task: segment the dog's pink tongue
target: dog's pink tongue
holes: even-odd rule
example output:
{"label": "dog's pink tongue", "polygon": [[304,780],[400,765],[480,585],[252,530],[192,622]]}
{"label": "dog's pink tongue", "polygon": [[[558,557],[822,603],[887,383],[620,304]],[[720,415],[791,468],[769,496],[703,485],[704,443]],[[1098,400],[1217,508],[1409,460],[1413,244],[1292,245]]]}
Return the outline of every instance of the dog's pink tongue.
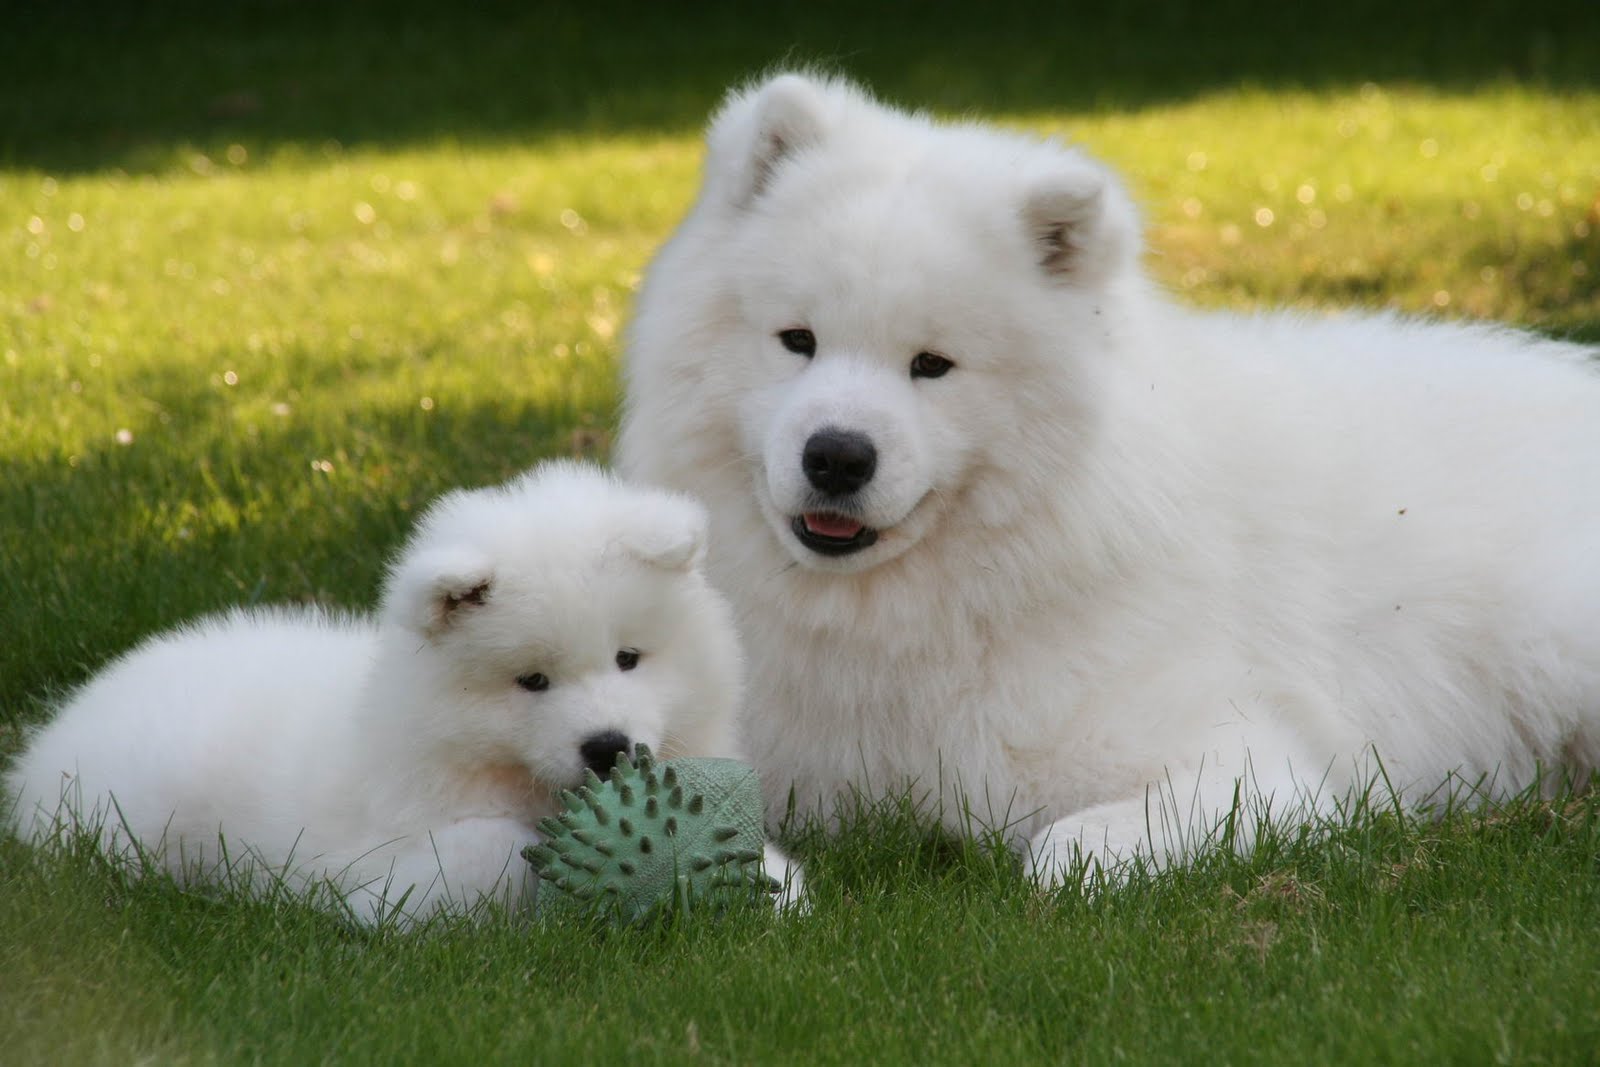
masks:
{"label": "dog's pink tongue", "polygon": [[803,519],[806,527],[811,533],[830,538],[847,539],[854,537],[864,528],[862,524],[850,518],[826,513],[805,513]]}

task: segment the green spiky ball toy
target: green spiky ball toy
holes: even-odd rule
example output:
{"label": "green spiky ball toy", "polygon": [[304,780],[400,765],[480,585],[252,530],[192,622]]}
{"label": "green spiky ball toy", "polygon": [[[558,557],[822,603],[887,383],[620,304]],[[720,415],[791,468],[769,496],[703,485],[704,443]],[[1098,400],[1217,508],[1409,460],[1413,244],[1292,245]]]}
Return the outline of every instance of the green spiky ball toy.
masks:
{"label": "green spiky ball toy", "polygon": [[721,908],[774,894],[782,888],[760,869],[764,840],[762,797],[758,778],[751,766],[729,758],[685,758],[655,763],[647,747],[639,746],[634,761],[621,754],[607,781],[587,771],[585,786],[562,794],[566,810],[540,823],[543,843],[522,850],[543,881],[537,908],[547,915],[571,908],[604,911],[630,923],[663,908]]}

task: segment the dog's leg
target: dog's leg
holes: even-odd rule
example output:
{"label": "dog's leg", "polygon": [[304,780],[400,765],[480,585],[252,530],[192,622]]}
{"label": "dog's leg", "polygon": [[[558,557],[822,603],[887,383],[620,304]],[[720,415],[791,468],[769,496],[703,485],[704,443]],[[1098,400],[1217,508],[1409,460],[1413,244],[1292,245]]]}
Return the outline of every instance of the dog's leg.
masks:
{"label": "dog's leg", "polygon": [[769,840],[763,847],[762,872],[782,887],[775,900],[776,907],[781,911],[793,909],[799,912],[807,911],[809,905],[805,899],[805,884],[801,865]]}
{"label": "dog's leg", "polygon": [[529,866],[518,853],[526,845],[538,843],[538,835],[517,819],[482,817],[466,819],[356,860],[341,881],[354,887],[349,894],[352,914],[366,923],[393,919],[407,923],[426,918],[439,908],[467,909],[486,898],[500,898],[513,907],[527,900],[534,880]]}
{"label": "dog's leg", "polygon": [[1209,748],[1206,759],[1171,765],[1163,778],[1150,782],[1139,795],[1098,804],[1058,819],[1032,838],[1026,858],[1037,881],[1050,888],[1076,877],[1117,881],[1135,861],[1158,869],[1193,858],[1203,848],[1227,846],[1244,855],[1252,849],[1264,820],[1316,818],[1334,811],[1348,790],[1331,780],[1329,760],[1294,756],[1277,731],[1254,731],[1238,736],[1236,744]]}

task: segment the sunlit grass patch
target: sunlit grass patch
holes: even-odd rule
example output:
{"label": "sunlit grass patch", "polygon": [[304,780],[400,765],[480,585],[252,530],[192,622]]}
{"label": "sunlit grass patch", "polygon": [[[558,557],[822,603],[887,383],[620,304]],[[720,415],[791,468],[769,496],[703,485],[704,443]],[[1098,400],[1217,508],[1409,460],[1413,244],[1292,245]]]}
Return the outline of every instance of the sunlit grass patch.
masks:
{"label": "sunlit grass patch", "polygon": [[1467,93],[1369,85],[1343,93],[1236,91],[1135,115],[1033,123],[1077,136],[1118,164],[1130,176],[1150,215],[1153,269],[1162,280],[1198,302],[1242,307],[1283,304],[1324,309],[1351,305],[1523,323],[1558,332],[1594,332],[1600,314],[1600,155],[1600,94],[1547,95],[1508,85]]}

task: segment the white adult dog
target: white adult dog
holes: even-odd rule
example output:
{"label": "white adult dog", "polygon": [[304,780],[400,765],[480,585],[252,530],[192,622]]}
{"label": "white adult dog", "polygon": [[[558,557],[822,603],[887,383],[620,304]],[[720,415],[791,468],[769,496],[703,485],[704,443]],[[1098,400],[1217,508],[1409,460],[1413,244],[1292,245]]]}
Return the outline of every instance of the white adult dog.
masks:
{"label": "white adult dog", "polygon": [[1500,792],[1600,766],[1600,379],[1592,351],[1501,329],[1365,316],[1199,314],[1171,303],[1141,273],[1138,214],[1114,173],[1074,149],[973,125],[942,125],[882,107],[850,84],[786,74],[731,96],[711,125],[703,189],[687,218],[648,271],[631,334],[620,464],[628,476],[698,494],[712,512],[710,575],[735,604],[752,666],[747,741],[776,802],[827,815],[840,794],[924,788],[941,793],[947,821],[1001,821],[1049,880],[1083,857],[1103,867],[1139,854],[1160,863],[1190,854],[1244,797],[1243,813],[1338,802],[1376,773],[1414,802],[1453,779]]}
{"label": "white adult dog", "polygon": [[[90,832],[114,855],[139,849],[184,878],[281,879],[298,890],[330,885],[348,897],[355,918],[408,920],[493,897],[522,903],[534,880],[517,852],[538,839],[534,825],[559,809],[559,790],[580,786],[586,769],[607,773],[620,753],[646,743],[659,755],[733,755],[742,663],[730,612],[701,574],[706,516],[697,503],[673,493],[628,488],[595,469],[552,462],[502,487],[449,493],[431,507],[392,567],[379,619],[334,616],[315,609],[236,611],[154,638],[102,671],[32,738],[5,780],[21,833],[50,840],[59,832]],[[766,866],[783,879],[788,862],[774,851]]]}

